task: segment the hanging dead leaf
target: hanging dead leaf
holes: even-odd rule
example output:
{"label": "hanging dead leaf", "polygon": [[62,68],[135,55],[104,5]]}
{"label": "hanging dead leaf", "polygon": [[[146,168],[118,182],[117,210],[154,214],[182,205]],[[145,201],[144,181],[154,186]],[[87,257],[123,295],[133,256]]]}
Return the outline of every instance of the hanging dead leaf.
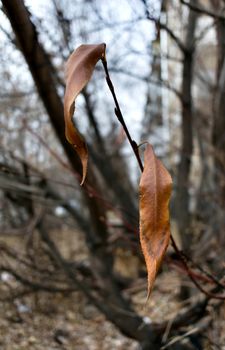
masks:
{"label": "hanging dead leaf", "polygon": [[144,158],[144,170],[141,177],[139,190],[140,192],[140,236],[141,245],[145,259],[148,273],[148,293],[147,298],[148,300],[158,270],[160,266],[168,245],[170,236],[169,207],[168,208],[172,189],[172,180],[170,175],[160,160],[155,155],[152,146],[148,144],[145,151]]}
{"label": "hanging dead leaf", "polygon": [[88,154],[87,147],[84,139],[75,126],[73,120],[73,116],[75,108],[75,99],[91,78],[94,68],[96,64],[101,58],[105,59],[105,44],[100,44],[98,45],[82,45],[75,50],[71,55],[68,60],[66,64],[66,88],[64,100],[64,107],[65,129],[66,138],[74,147],[81,160],[83,170],[83,174],[81,184],[82,185],[85,179],[87,170]]}

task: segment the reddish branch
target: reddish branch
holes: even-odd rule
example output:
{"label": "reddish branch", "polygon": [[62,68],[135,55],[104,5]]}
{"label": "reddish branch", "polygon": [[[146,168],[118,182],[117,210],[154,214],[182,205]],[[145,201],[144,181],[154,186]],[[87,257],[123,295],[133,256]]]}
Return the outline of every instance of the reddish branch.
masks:
{"label": "reddish branch", "polygon": [[[108,85],[109,89],[111,93],[116,106],[115,110],[115,114],[123,127],[128,140],[136,158],[141,171],[143,172],[144,167],[143,166],[139,153],[138,147],[136,143],[131,137],[128,129],[122,114],[118,101],[114,88],[113,84],[110,77],[108,69],[106,60],[103,59],[102,61],[106,76],[106,81]],[[195,277],[194,273],[192,271],[188,265],[182,253],[178,248],[174,238],[173,237],[171,233],[171,239],[172,245],[179,258],[183,265],[189,277],[198,289],[208,297],[223,300],[225,300],[225,296],[219,295],[217,295],[206,290],[201,286]]]}

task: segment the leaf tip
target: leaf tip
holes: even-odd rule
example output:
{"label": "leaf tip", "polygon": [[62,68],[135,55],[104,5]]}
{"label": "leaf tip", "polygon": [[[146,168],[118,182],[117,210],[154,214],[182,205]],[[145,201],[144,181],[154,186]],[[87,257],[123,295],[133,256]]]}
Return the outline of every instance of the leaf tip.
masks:
{"label": "leaf tip", "polygon": [[87,159],[84,164],[83,160],[82,162],[82,166],[83,170],[82,175],[82,179],[80,185],[81,186],[83,186],[84,183],[87,175]]}
{"label": "leaf tip", "polygon": [[80,158],[82,166],[82,177],[81,181],[80,186],[83,186],[85,180],[87,175],[88,161],[88,152],[86,143],[84,141],[84,144],[82,148],[78,150],[77,151],[78,154]]}

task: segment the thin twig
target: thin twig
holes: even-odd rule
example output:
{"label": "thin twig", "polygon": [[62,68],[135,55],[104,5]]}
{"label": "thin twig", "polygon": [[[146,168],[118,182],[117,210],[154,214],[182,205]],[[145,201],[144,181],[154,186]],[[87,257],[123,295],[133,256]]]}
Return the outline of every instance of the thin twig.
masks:
{"label": "thin twig", "polygon": [[192,272],[187,263],[185,255],[179,250],[174,239],[171,234],[171,236],[172,246],[178,255],[188,275],[191,280],[199,290],[209,298],[212,298],[221,300],[225,300],[225,296],[223,295],[217,295],[211,292],[204,289],[195,278],[192,273]]}
{"label": "thin twig", "polygon": [[188,7],[193,11],[197,12],[203,15],[206,15],[215,19],[219,19],[219,20],[223,21],[225,20],[225,16],[221,14],[221,10],[220,12],[218,11],[216,12],[212,11],[208,8],[196,5],[189,2],[187,2],[184,0],[180,0],[181,4],[182,4]]}
{"label": "thin twig", "polygon": [[146,0],[141,0],[145,8],[145,14],[147,19],[153,22],[161,29],[166,31],[176,44],[183,53],[184,53],[188,50],[187,49],[181,40],[177,37],[172,29],[171,29],[165,24],[159,21],[161,20],[155,18],[150,14]]}
{"label": "thin twig", "polygon": [[143,172],[143,166],[139,153],[137,143],[132,139],[122,114],[118,101],[114,88],[113,84],[109,75],[109,73],[107,65],[107,61],[104,59],[102,59],[102,61],[106,76],[106,80],[114,101],[115,103],[115,114],[122,126],[124,130],[129,142],[137,160],[141,171]]}
{"label": "thin twig", "polygon": [[188,337],[193,334],[197,333],[205,329],[209,326],[211,320],[208,316],[201,324],[195,327],[194,327],[186,332],[184,334],[173,337],[168,343],[160,348],[162,350],[164,350],[168,348],[172,345]]}
{"label": "thin twig", "polygon": [[[136,158],[141,171],[142,173],[144,169],[140,156],[137,143],[132,139],[121,111],[117,97],[115,91],[114,86],[110,77],[108,69],[107,62],[105,58],[102,58],[102,62],[104,69],[106,77],[106,81],[113,98],[115,105],[115,114],[118,120],[121,124],[124,130],[128,140]],[[193,275],[193,274],[187,263],[186,259],[183,254],[179,249],[171,233],[170,237],[171,237],[172,246],[179,257],[189,277],[196,287],[209,298],[213,298],[221,300],[225,300],[225,296],[221,295],[216,295],[213,293],[206,291],[198,282]]]}
{"label": "thin twig", "polygon": [[222,284],[220,280],[219,280],[213,275],[204,269],[198,264],[195,262],[188,256],[183,252],[182,253],[183,255],[193,266],[194,267],[207,276],[207,277],[210,281],[210,282],[215,284],[219,287],[223,289],[225,289],[225,285],[223,282]]}

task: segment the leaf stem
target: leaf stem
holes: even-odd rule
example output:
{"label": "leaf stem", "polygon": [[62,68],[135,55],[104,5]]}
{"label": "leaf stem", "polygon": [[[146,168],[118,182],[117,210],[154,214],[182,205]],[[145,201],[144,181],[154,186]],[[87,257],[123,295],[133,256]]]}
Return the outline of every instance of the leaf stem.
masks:
{"label": "leaf stem", "polygon": [[116,94],[114,88],[113,84],[110,77],[107,65],[107,61],[104,59],[102,59],[102,62],[106,76],[106,81],[108,85],[109,89],[111,93],[115,104],[115,108],[114,111],[116,116],[118,120],[121,124],[124,130],[131,147],[137,160],[141,171],[143,172],[143,165],[140,157],[137,143],[132,139],[124,119],[120,108]]}

